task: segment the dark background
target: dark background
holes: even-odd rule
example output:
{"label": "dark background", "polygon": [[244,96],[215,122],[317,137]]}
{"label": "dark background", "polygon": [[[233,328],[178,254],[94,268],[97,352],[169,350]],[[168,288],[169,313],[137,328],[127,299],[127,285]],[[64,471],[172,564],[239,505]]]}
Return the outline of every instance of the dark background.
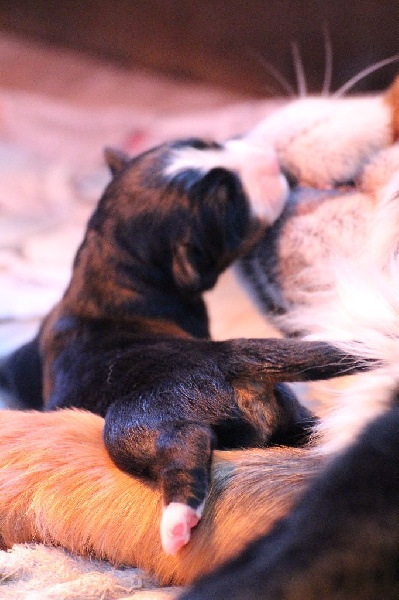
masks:
{"label": "dark background", "polygon": [[[399,0],[297,0],[192,0],[0,0],[0,28],[114,61],[126,67],[147,67],[177,77],[206,81],[257,96],[281,94],[283,89],[270,72],[266,63],[272,63],[296,89],[291,46],[293,42],[298,44],[306,73],[309,92],[319,92],[323,85],[325,66],[325,31],[330,37],[333,55],[332,89],[336,89],[361,70],[371,64],[399,52]],[[370,75],[354,87],[355,92],[386,88],[399,67],[398,62]]]}

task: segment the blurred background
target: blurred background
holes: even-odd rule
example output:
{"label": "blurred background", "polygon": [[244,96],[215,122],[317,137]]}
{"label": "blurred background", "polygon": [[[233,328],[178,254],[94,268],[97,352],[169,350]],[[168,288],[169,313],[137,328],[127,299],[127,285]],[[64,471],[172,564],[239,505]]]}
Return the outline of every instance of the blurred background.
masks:
{"label": "blurred background", "polygon": [[[0,28],[57,46],[77,50],[98,58],[105,59],[125,68],[145,67],[173,78],[205,82],[224,87],[249,96],[286,95],[290,87],[297,91],[296,73],[293,56],[301,56],[309,92],[321,92],[326,79],[327,86],[335,90],[364,68],[398,52],[399,0],[253,0],[66,0],[0,0]],[[385,88],[396,71],[395,64],[372,73],[356,85],[356,92]],[[326,46],[330,74],[326,73]],[[283,75],[279,81],[274,69]]]}
{"label": "blurred background", "polygon": [[[0,291],[0,357],[34,334],[43,316],[59,298],[68,281],[74,252],[80,241],[87,219],[110,177],[103,160],[103,146],[116,146],[134,154],[167,139],[197,135],[220,140],[245,132],[299,93],[328,93],[338,89],[364,69],[398,53],[399,0],[0,0]],[[217,338],[270,335],[270,328],[228,271],[208,297],[213,335]],[[387,88],[397,71],[398,63],[392,63],[372,72],[353,86],[352,93],[363,93]]]}

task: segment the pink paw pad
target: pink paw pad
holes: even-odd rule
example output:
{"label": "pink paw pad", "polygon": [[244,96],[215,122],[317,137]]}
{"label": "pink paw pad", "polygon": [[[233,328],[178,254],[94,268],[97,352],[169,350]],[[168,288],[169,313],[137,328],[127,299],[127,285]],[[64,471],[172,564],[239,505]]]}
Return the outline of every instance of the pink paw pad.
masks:
{"label": "pink paw pad", "polygon": [[202,506],[195,510],[185,504],[178,502],[172,502],[163,509],[160,528],[161,541],[163,549],[167,554],[173,555],[177,553],[183,546],[187,544],[191,536],[191,529],[197,525],[201,517],[202,511]]}

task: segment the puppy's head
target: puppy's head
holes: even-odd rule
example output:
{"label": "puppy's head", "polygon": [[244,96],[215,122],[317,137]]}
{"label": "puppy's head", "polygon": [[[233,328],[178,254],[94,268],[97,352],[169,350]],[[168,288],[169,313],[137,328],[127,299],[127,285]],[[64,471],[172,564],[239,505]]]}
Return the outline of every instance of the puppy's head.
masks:
{"label": "puppy's head", "polygon": [[222,145],[195,139],[190,139],[161,145],[131,160],[120,152],[106,150],[106,156],[113,178],[104,195],[102,202],[102,215],[113,215],[115,226],[113,234],[118,244],[148,267],[148,275],[155,274],[160,283],[173,281],[181,292],[191,294],[200,293],[212,287],[220,273],[234,260],[249,250],[266,227],[280,215],[287,195],[288,186],[280,171],[274,152],[270,149],[261,148],[242,141],[231,141]]}

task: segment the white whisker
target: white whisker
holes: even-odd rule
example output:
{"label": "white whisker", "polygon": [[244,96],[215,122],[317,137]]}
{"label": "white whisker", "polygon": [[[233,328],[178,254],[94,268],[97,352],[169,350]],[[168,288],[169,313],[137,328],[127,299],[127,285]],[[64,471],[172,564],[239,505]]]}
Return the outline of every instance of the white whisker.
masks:
{"label": "white whisker", "polygon": [[333,65],[333,59],[332,44],[331,40],[330,33],[327,23],[325,23],[323,27],[324,48],[325,54],[325,69],[323,85],[321,93],[324,96],[329,96],[331,88]]}
{"label": "white whisker", "polygon": [[307,89],[306,78],[302,60],[300,53],[299,46],[297,42],[291,42],[291,48],[295,70],[299,97],[307,97]]}
{"label": "white whisker", "polygon": [[288,96],[297,96],[293,87],[280,71],[271,63],[260,54],[252,49],[251,53],[258,61],[267,72],[272,75],[276,82],[280,84],[281,87]]}
{"label": "white whisker", "polygon": [[281,96],[281,94],[277,88],[269,84],[263,84],[263,88],[269,95],[273,97],[277,97]]}
{"label": "white whisker", "polygon": [[341,97],[357,84],[360,81],[372,73],[386,66],[395,62],[399,61],[399,54],[395,54],[395,55],[377,62],[370,66],[364,69],[354,76],[347,82],[336,91],[332,95],[332,97],[337,98]]}

